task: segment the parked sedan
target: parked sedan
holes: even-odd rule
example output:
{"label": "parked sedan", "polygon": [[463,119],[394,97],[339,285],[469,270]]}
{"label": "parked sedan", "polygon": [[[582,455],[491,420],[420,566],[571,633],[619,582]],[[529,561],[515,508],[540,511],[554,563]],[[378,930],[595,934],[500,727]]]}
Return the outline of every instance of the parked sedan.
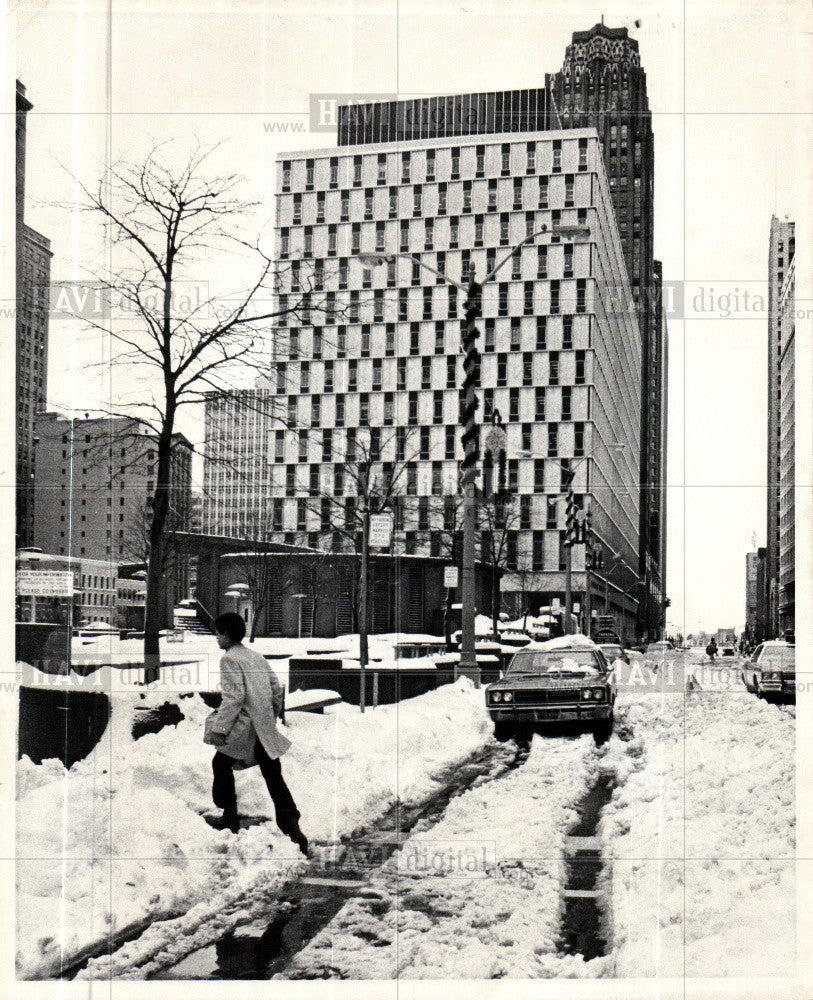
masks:
{"label": "parked sedan", "polygon": [[620,644],[612,643],[607,643],[599,642],[598,646],[608,663],[612,664],[617,658],[628,664],[631,662],[628,654]]}
{"label": "parked sedan", "polygon": [[763,642],[756,648],[741,672],[743,683],[748,690],[760,697],[782,697],[795,699],[795,645],[779,640]]}
{"label": "parked sedan", "polygon": [[616,690],[614,674],[598,646],[585,637],[563,636],[546,642],[529,644],[514,655],[503,678],[487,687],[485,693],[486,707],[495,726],[495,737],[500,740],[509,739],[519,726],[552,721],[586,721],[592,723],[597,736],[606,737],[611,733]]}

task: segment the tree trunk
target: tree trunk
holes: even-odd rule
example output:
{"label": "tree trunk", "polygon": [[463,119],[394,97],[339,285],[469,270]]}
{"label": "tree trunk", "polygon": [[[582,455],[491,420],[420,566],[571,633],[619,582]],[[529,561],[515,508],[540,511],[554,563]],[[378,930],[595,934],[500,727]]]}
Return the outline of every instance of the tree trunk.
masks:
{"label": "tree trunk", "polygon": [[369,506],[365,508],[363,521],[359,604],[359,649],[360,671],[360,710],[363,714],[365,708],[365,696],[366,676],[365,672],[368,662],[368,578],[370,516]]}
{"label": "tree trunk", "polygon": [[144,649],[145,682],[150,683],[158,679],[160,667],[159,633],[163,623],[164,575],[163,571],[165,538],[164,533],[169,507],[170,471],[170,459],[174,414],[169,410],[158,440],[157,475],[150,532],[150,547],[146,585]]}

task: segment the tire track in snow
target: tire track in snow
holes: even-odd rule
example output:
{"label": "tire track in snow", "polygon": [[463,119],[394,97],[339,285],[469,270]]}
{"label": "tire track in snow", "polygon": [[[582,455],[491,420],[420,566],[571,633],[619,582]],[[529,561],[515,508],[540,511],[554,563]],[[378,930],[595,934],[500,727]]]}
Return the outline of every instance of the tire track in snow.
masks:
{"label": "tire track in snow", "polygon": [[[214,942],[227,939],[242,926],[264,921],[271,926],[281,915],[295,911],[297,886],[309,877],[318,879],[324,868],[324,857],[314,863],[293,855],[279,859],[269,858],[269,870],[253,882],[219,887],[212,901],[199,903],[184,915],[138,928],[128,940],[115,943],[113,953],[84,960],[65,972],[65,978],[87,979],[106,978],[148,978],[183,963],[183,975],[161,975],[161,978],[209,978],[204,969],[211,964],[212,955],[202,955],[198,963],[186,959],[190,953],[207,949]],[[381,835],[431,824],[452,798],[470,787],[492,780],[522,765],[527,758],[530,747],[490,743],[465,760],[442,771],[436,778],[439,786],[429,797],[416,804],[408,805],[397,803],[381,817],[360,831],[336,844],[313,845],[317,852],[333,858],[330,868],[334,868],[343,848],[355,841],[369,839],[388,855],[398,847],[398,841],[382,839]],[[318,894],[307,892],[314,899],[319,900]],[[310,933],[315,934],[319,928],[313,925]]]}

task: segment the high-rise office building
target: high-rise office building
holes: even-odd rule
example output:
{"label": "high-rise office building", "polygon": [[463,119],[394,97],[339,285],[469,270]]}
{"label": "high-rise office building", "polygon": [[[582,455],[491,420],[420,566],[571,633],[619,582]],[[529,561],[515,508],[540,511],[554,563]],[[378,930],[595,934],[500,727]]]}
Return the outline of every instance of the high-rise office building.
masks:
{"label": "high-rise office building", "polygon": [[[145,562],[149,552],[148,520],[155,489],[157,450],[156,440],[148,427],[128,418],[90,417],[71,419],[55,413],[41,413],[36,420],[36,450],[38,474],[34,513],[34,541],[37,546],[53,554],[128,562]],[[191,445],[182,434],[174,434],[172,451],[169,532],[188,528],[191,496]]]}
{"label": "high-rise office building", "polygon": [[780,395],[779,404],[779,502],[780,526],[778,558],[778,614],[780,635],[795,634],[795,369],[795,258],[792,242],[789,249],[790,256],[779,297],[779,314],[782,320],[779,372]]}
{"label": "high-rise office building", "polygon": [[27,115],[33,106],[26,97],[24,85],[17,80],[16,89],[16,412],[16,534],[18,547],[30,545],[33,539],[35,474],[34,424],[36,416],[46,406],[48,351],[50,264],[52,255],[49,240],[25,224],[25,190]]}
{"label": "high-rise office building", "polygon": [[[297,293],[301,268],[317,276],[313,297],[336,305],[324,315],[305,311],[280,323],[276,369],[286,427],[250,433],[257,442],[266,441],[270,508],[277,527],[272,540],[333,546],[338,540],[312,498],[358,503],[344,470],[349,454],[364,440],[385,470],[403,472],[402,516],[395,524],[394,552],[441,555],[445,505],[458,494],[458,473],[462,452],[459,418],[461,295],[422,263],[464,286],[474,273],[482,279],[526,236],[535,236],[483,289],[480,382],[484,425],[499,411],[506,430],[506,488],[516,499],[506,533],[505,604],[518,610],[563,599],[565,577],[563,463],[575,470],[574,491],[590,510],[598,544],[619,557],[615,570],[627,580],[609,586],[608,603],[632,632],[638,551],[641,364],[640,339],[600,145],[593,129],[433,139],[358,145],[279,156],[277,244],[287,284],[280,290],[283,310]],[[578,602],[587,588],[583,546],[574,550],[573,591]],[[358,255],[382,255],[379,268]]]}
{"label": "high-rise office building", "polygon": [[745,614],[745,632],[750,641],[755,641],[761,634],[759,626],[759,603],[758,590],[759,556],[757,552],[746,553],[746,591]]}
{"label": "high-rise office building", "polygon": [[658,635],[664,619],[666,560],[666,438],[668,335],[663,307],[661,264],[654,260],[654,145],[645,73],[640,62],[638,45],[625,28],[609,28],[602,23],[573,34],[560,72],[546,75],[545,89],[463,95],[354,105],[338,109],[339,143],[401,142],[415,139],[484,134],[502,129],[506,132],[592,127],[598,131],[622,244],[628,279],[637,307],[642,365],[639,554],[639,633],[651,637]]}
{"label": "high-rise office building", "polygon": [[637,303],[642,352],[640,556],[639,569],[647,599],[641,602],[640,632],[653,636],[662,624],[665,579],[666,477],[667,336],[662,301],[662,275],[660,263],[654,260],[654,145],[645,72],[641,65],[637,41],[629,37],[627,28],[610,28],[601,23],[586,31],[574,32],[560,72],[546,77],[551,103],[563,127],[594,127],[600,138],[633,297]]}
{"label": "high-rise office building", "polygon": [[[204,533],[234,537],[261,538],[273,528],[273,511],[269,504],[271,493],[272,462],[281,460],[281,442],[284,437],[284,424],[275,417],[275,387],[260,378],[254,388],[225,393],[209,392],[204,406],[205,418],[204,484],[201,505],[201,529]],[[283,368],[276,388],[280,395],[288,391]]]}
{"label": "high-rise office building", "polygon": [[[767,510],[766,527],[765,603],[768,611],[767,630],[768,638],[780,633],[780,560],[782,525],[781,487],[783,476],[781,457],[782,453],[783,413],[782,360],[785,356],[786,376],[792,377],[793,350],[786,352],[793,325],[793,317],[784,314],[782,308],[782,292],[795,251],[795,226],[793,222],[772,217],[770,227],[768,273],[768,366]],[[789,438],[786,434],[785,452],[790,458],[792,469],[792,429]],[[792,408],[785,413],[786,420],[792,417]]]}

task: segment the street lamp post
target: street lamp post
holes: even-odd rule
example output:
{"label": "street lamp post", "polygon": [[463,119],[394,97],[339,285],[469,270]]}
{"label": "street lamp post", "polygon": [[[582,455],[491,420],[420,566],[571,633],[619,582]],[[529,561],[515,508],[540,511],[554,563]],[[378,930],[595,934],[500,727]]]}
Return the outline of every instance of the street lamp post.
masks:
{"label": "street lamp post", "polygon": [[475,638],[476,477],[479,454],[479,429],[475,418],[479,403],[476,392],[479,364],[479,353],[476,344],[479,333],[475,323],[481,312],[482,289],[523,247],[542,235],[582,237],[590,236],[590,228],[585,226],[561,226],[551,230],[545,225],[539,230],[530,234],[513,247],[480,283],[473,280],[466,287],[422,261],[418,255],[405,252],[390,254],[358,254],[357,259],[366,267],[386,263],[400,257],[412,260],[447,283],[466,293],[465,313],[461,332],[462,346],[464,353],[464,379],[461,391],[461,416],[464,426],[462,438],[464,451],[462,467],[463,511],[463,534],[461,580],[461,637],[459,662],[455,675],[466,674],[472,677],[477,687],[481,684],[476,657]]}

